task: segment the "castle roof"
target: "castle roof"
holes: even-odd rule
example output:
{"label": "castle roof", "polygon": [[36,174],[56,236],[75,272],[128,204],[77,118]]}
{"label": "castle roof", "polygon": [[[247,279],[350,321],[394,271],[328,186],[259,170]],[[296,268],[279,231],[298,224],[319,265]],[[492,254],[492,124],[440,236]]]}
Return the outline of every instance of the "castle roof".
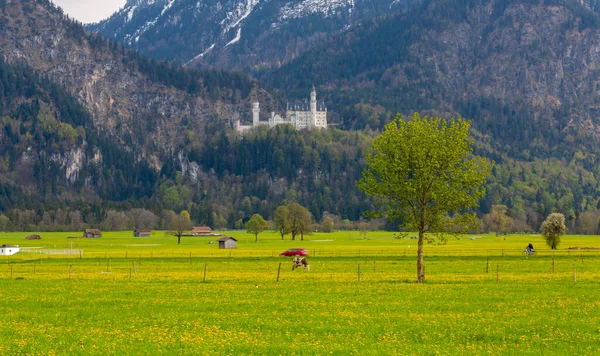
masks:
{"label": "castle roof", "polygon": [[[311,111],[310,104],[309,102],[288,102],[287,105],[287,111]],[[317,102],[317,111],[325,111],[328,109],[327,108],[324,102]]]}

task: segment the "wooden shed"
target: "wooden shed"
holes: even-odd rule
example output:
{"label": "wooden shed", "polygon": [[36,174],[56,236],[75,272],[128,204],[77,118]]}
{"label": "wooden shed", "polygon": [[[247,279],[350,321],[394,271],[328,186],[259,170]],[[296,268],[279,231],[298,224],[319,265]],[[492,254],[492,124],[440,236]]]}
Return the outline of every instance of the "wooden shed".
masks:
{"label": "wooden shed", "polygon": [[135,230],[134,231],[134,237],[149,237],[151,234],[152,230],[146,229],[137,229]]}
{"label": "wooden shed", "polygon": [[210,236],[212,231],[210,227],[204,226],[196,226],[198,227],[193,227],[192,232],[192,236]]}
{"label": "wooden shed", "polygon": [[236,246],[237,241],[235,238],[226,236],[219,239],[219,249],[233,249],[237,248],[237,244]]}
{"label": "wooden shed", "polygon": [[84,233],[84,237],[89,238],[100,238],[101,236],[101,231],[98,229],[85,229]]}
{"label": "wooden shed", "polygon": [[3,256],[9,256],[17,254],[20,250],[19,246],[16,246],[4,244],[5,245],[0,246],[0,255]]}

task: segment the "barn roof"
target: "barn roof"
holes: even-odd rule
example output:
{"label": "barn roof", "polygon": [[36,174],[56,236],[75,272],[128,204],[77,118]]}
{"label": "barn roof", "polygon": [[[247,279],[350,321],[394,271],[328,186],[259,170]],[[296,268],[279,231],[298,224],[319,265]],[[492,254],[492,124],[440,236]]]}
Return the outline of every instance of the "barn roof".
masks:
{"label": "barn roof", "polygon": [[137,229],[134,231],[142,233],[150,233],[153,231],[149,229]]}
{"label": "barn roof", "polygon": [[224,242],[231,239],[235,241],[236,241],[238,240],[232,237],[225,236],[221,238],[217,241],[222,242]]}
{"label": "barn roof", "polygon": [[203,232],[210,233],[212,231],[210,227],[204,226],[201,226],[197,227],[193,227],[193,232]]}
{"label": "barn roof", "polygon": [[100,235],[101,233],[99,229],[85,229],[85,233],[89,233],[97,235]]}

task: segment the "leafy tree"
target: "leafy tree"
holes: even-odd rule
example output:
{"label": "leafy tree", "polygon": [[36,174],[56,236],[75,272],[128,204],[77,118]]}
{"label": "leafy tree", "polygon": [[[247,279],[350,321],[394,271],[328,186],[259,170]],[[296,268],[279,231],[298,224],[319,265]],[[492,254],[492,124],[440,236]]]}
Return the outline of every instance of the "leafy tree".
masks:
{"label": "leafy tree", "polygon": [[357,227],[363,237],[363,239],[366,239],[368,231],[369,231],[371,226],[370,225],[368,222],[364,221],[361,221],[357,223]]}
{"label": "leafy tree", "polygon": [[269,229],[269,225],[260,214],[254,214],[248,221],[245,225],[245,227],[248,233],[256,235],[255,236],[255,242],[258,242],[258,234],[268,229]]}
{"label": "leafy tree", "polygon": [[560,242],[560,236],[566,233],[565,216],[561,213],[551,213],[542,224],[540,230],[541,234],[544,236],[547,245],[553,249],[557,249]]}
{"label": "leafy tree", "polygon": [[321,224],[321,228],[323,232],[325,232],[329,233],[333,232],[335,227],[334,220],[328,215],[326,215],[323,219]]}
{"label": "leafy tree", "polygon": [[292,203],[288,205],[289,215],[290,229],[292,236],[293,241],[299,233],[301,236],[301,240],[303,240],[305,234],[310,234],[311,230],[312,220],[312,216],[310,212],[304,207],[297,203]]}
{"label": "leafy tree", "polygon": [[10,222],[9,218],[3,214],[1,215],[0,216],[0,231],[7,231],[8,226]]}
{"label": "leafy tree", "polygon": [[489,171],[489,166],[485,159],[471,155],[473,142],[469,135],[470,123],[461,119],[446,121],[436,117],[420,117],[416,112],[412,120],[405,122],[400,117],[385,126],[385,131],[374,140],[372,151],[367,157],[367,167],[364,171],[358,187],[368,195],[374,197],[377,203],[383,209],[370,213],[375,216],[381,215],[393,220],[401,220],[406,228],[418,230],[418,246],[417,275],[419,283],[424,281],[423,262],[423,244],[426,232],[432,233],[442,241],[446,241],[444,232],[464,230],[472,226],[477,217],[465,209],[476,207],[485,190],[482,186]]}
{"label": "leafy tree", "polygon": [[180,244],[181,238],[185,231],[191,230],[192,224],[189,213],[185,209],[178,215],[173,215],[171,219],[171,230],[169,234],[178,238],[178,244]]}
{"label": "leafy tree", "polygon": [[275,229],[281,236],[283,241],[285,235],[291,232],[291,228],[289,218],[289,210],[287,206],[280,206],[275,210],[273,221],[274,221]]}
{"label": "leafy tree", "polygon": [[494,231],[497,237],[501,232],[503,232],[511,225],[513,220],[512,217],[508,216],[508,208],[506,205],[502,205],[498,204],[492,206],[492,211],[488,214],[484,216],[483,220],[486,231]]}

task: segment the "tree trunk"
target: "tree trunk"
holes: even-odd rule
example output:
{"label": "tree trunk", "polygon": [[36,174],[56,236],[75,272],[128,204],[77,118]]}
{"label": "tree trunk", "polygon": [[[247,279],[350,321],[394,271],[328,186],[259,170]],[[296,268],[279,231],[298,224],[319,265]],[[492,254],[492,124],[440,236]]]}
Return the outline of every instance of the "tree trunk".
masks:
{"label": "tree trunk", "polygon": [[259,242],[258,241],[258,234],[255,234],[255,243]]}
{"label": "tree trunk", "polygon": [[304,237],[304,233],[302,231],[301,236],[301,240],[303,241],[304,240],[303,237]]}
{"label": "tree trunk", "polygon": [[424,233],[423,231],[419,231],[418,249],[418,253],[417,270],[418,283],[423,283],[425,278],[424,272],[423,257],[423,251]]}
{"label": "tree trunk", "polygon": [[181,235],[176,236],[178,237],[178,244],[180,244],[181,239]]}
{"label": "tree trunk", "polygon": [[292,240],[296,240],[295,239],[296,234],[293,232],[292,233]]}

